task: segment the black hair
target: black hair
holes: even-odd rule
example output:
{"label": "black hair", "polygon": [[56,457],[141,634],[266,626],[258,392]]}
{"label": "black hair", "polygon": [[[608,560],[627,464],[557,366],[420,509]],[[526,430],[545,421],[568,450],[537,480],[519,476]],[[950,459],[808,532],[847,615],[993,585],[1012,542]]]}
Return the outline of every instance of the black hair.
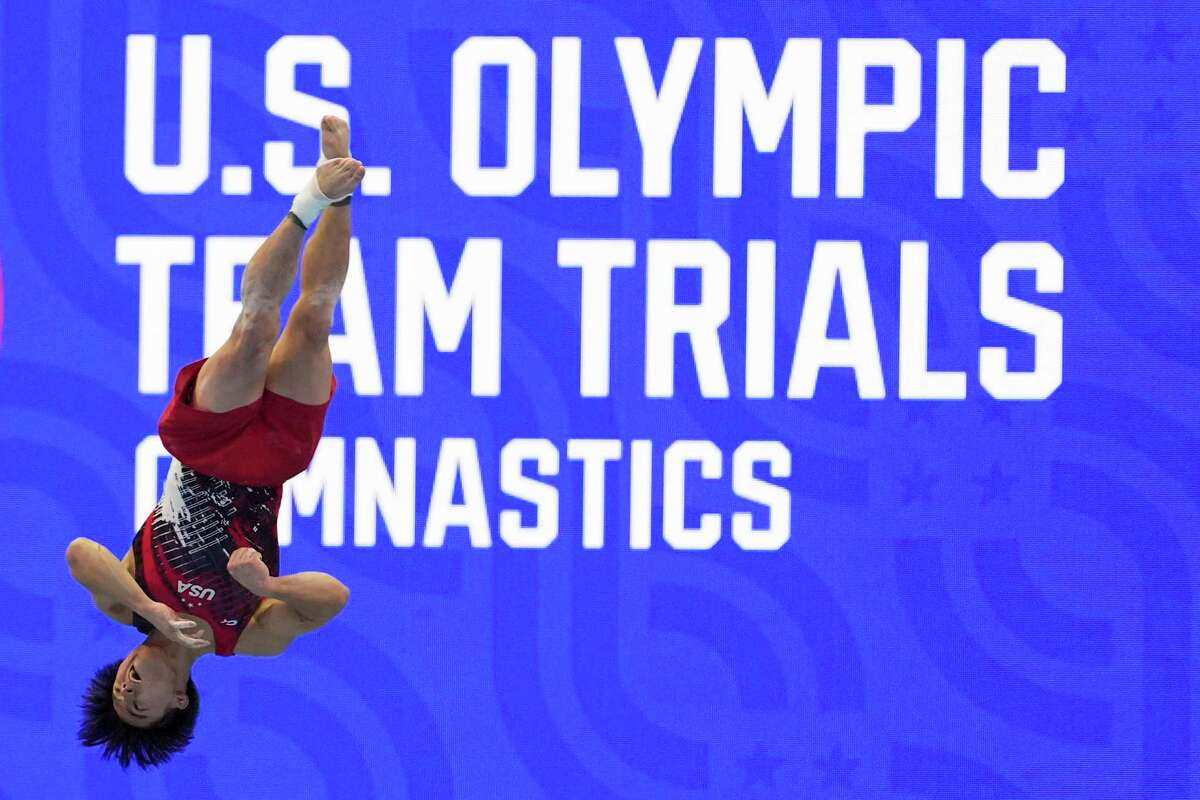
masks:
{"label": "black hair", "polygon": [[199,709],[199,696],[195,685],[190,676],[187,684],[188,706],[182,709],[169,709],[157,725],[147,728],[140,728],[127,724],[117,714],[113,705],[113,683],[122,661],[118,660],[99,669],[92,678],[83,697],[83,719],[77,736],[85,746],[103,746],[103,758],[117,758],[123,768],[127,768],[134,759],[143,770],[164,763],[181,750],[192,740]]}

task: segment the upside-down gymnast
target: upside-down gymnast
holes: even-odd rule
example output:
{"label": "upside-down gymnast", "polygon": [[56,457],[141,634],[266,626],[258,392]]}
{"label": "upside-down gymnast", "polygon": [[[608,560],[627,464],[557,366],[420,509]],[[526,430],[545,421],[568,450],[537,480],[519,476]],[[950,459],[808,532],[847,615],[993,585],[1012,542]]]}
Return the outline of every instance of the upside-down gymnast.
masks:
{"label": "upside-down gymnast", "polygon": [[[133,761],[143,768],[163,763],[191,741],[200,702],[191,674],[194,662],[205,654],[271,656],[282,653],[297,636],[317,629],[337,615],[348,601],[349,589],[330,575],[312,572],[280,576],[276,524],[284,481],[307,468],[321,436],[327,409],[335,389],[328,338],[349,261],[351,195],[365,174],[362,164],[350,157],[348,124],[329,115],[321,123],[322,159],[288,214],[247,263],[242,284],[242,308],[229,338],[212,356],[183,367],[159,424],[160,439],[173,458],[158,504],[135,535],[121,562],[101,544],[82,537],[71,542],[66,553],[72,576],[90,592],[98,608],[118,623],[134,626],[148,636],[121,659],[98,670],[84,696],[80,740],[127,767]],[[299,297],[280,336],[281,306],[293,283],[304,235],[319,214],[321,219],[303,250]]]}

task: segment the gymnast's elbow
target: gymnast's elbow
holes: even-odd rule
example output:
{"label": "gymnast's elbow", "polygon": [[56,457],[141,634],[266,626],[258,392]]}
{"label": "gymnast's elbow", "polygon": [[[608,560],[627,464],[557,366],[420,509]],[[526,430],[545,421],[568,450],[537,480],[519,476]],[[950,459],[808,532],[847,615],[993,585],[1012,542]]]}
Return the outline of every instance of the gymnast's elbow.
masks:
{"label": "gymnast's elbow", "polygon": [[348,603],[350,596],[350,589],[344,584],[334,578],[334,587],[331,600],[334,607],[334,614],[340,613]]}
{"label": "gymnast's elbow", "polygon": [[69,544],[66,550],[65,556],[70,569],[73,575],[78,576],[91,562],[94,552],[95,543],[84,537],[76,537]]}

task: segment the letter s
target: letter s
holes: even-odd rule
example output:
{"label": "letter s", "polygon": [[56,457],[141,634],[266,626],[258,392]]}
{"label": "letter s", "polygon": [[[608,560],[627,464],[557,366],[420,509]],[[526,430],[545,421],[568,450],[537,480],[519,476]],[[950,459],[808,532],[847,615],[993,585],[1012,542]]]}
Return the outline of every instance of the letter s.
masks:
{"label": "letter s", "polygon": [[[327,35],[287,35],[280,38],[267,52],[265,70],[265,98],[267,111],[279,117],[318,130],[323,115],[336,115],[349,121],[349,111],[341,105],[295,90],[295,67],[300,64],[317,64],[320,68],[321,86],[329,88],[347,88],[350,82],[350,53],[335,37]],[[303,188],[320,153],[319,149],[310,159],[303,159],[304,166],[296,167],[293,142],[269,141],[264,144],[264,175],[271,186],[284,195],[294,194]]]}

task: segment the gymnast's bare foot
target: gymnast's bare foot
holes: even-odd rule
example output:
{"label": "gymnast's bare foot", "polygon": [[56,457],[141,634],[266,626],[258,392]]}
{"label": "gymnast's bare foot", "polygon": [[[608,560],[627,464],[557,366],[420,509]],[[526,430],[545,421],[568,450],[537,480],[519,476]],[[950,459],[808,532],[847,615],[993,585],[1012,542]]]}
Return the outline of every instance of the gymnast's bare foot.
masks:
{"label": "gymnast's bare foot", "polygon": [[328,198],[335,199],[344,197],[353,192],[365,175],[365,169],[361,162],[351,158],[339,157],[325,162],[318,167],[316,171],[317,189]]}
{"label": "gymnast's bare foot", "polygon": [[327,115],[322,118],[321,125],[321,146],[324,157],[329,159],[350,157],[349,142],[349,130],[347,121],[332,115]]}

